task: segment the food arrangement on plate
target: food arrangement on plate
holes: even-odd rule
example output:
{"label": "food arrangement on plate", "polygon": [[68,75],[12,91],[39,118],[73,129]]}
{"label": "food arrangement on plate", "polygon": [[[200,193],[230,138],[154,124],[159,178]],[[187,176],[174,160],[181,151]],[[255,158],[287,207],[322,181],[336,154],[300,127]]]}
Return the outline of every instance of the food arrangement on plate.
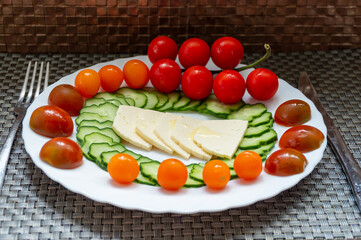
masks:
{"label": "food arrangement on plate", "polygon": [[[154,39],[150,44],[148,50],[148,57],[151,63],[150,68],[141,59],[131,59],[125,62],[122,68],[113,64],[105,64],[97,71],[91,68],[80,70],[73,79],[73,84],[61,84],[52,89],[47,99],[48,105],[38,107],[30,114],[29,127],[36,133],[51,139],[44,144],[39,152],[40,159],[56,168],[67,169],[75,169],[81,166],[84,158],[96,164],[100,171],[107,171],[109,178],[120,184],[124,188],[130,188],[134,184],[144,184],[148,186],[156,186],[174,192],[187,188],[204,188],[225,191],[227,185],[231,179],[242,179],[251,184],[262,174],[283,177],[303,173],[308,164],[308,159],[304,154],[320,148],[324,141],[324,134],[314,126],[304,125],[312,118],[310,104],[300,99],[290,99],[274,107],[277,111],[267,109],[266,103],[279,95],[279,79],[272,71],[262,68],[252,70],[245,79],[240,72],[255,66],[269,57],[270,49],[266,44],[266,55],[254,63],[243,67],[238,67],[243,57],[243,47],[239,41],[231,37],[221,37],[210,48],[203,40],[196,38],[189,39],[182,44],[179,50],[176,43],[172,39],[162,36]],[[206,65],[211,60],[220,70],[209,70]],[[162,159],[153,158],[151,152],[161,152],[160,156],[169,156]],[[275,126],[286,129],[281,135],[275,130]],[[244,94],[248,94],[249,102],[244,101]],[[178,55],[179,64],[175,61]],[[70,139],[73,134],[76,138]]]}

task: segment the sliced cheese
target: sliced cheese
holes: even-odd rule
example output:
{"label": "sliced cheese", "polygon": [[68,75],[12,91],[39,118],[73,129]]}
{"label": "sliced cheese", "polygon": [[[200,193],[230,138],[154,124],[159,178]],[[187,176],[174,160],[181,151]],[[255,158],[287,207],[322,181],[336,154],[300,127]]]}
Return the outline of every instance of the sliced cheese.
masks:
{"label": "sliced cheese", "polygon": [[176,120],[175,125],[171,136],[174,141],[186,151],[190,153],[196,157],[205,160],[210,160],[212,156],[212,155],[207,153],[200,148],[193,140],[193,137],[198,127],[203,120],[196,119],[183,116],[181,116]]}
{"label": "sliced cheese", "polygon": [[248,125],[248,121],[240,120],[210,120],[201,122],[194,135],[193,136],[193,140],[205,151],[210,154],[231,159],[236,151],[242,140]]}
{"label": "sliced cheese", "polygon": [[138,112],[138,116],[136,126],[136,132],[145,140],[154,146],[167,153],[172,154],[173,150],[164,143],[154,132],[156,124],[161,117],[166,114],[161,112],[150,110],[144,110]]}
{"label": "sliced cheese", "polygon": [[161,116],[158,120],[157,124],[155,125],[154,132],[163,142],[164,143],[176,153],[185,159],[189,159],[190,155],[189,153],[185,151],[178,145],[176,143],[171,137],[175,124],[176,120],[181,116],[178,115],[166,113]]}
{"label": "sliced cheese", "polygon": [[143,109],[140,109],[135,107],[129,106],[120,105],[117,112],[116,116],[114,120],[112,128],[121,138],[138,147],[144,149],[148,151],[150,151],[152,147],[152,145],[146,141],[136,133],[136,127],[137,119],[139,115],[139,111]]}

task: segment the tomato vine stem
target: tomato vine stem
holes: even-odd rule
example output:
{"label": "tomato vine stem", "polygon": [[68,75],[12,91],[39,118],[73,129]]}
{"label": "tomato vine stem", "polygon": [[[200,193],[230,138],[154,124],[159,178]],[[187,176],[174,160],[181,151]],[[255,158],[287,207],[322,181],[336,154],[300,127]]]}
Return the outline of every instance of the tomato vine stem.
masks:
{"label": "tomato vine stem", "polygon": [[238,68],[234,69],[234,70],[238,71],[242,71],[247,69],[252,68],[264,61],[271,55],[271,48],[269,44],[264,44],[264,47],[266,51],[265,55],[256,61],[248,65]]}

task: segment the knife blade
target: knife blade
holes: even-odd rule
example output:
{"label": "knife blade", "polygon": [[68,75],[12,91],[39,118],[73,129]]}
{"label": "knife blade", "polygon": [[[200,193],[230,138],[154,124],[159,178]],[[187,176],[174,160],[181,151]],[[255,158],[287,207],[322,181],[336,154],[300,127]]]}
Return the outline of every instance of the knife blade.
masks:
{"label": "knife blade", "polygon": [[322,115],[325,123],[327,127],[327,135],[328,143],[335,154],[341,165],[348,179],[353,191],[355,199],[360,211],[361,209],[361,169],[358,163],[355,159],[352,154],[349,150],[340,133],[336,126],[334,125],[333,121],[323,106],[306,72],[301,72],[301,73],[298,85],[299,90],[308,98],[313,102]]}

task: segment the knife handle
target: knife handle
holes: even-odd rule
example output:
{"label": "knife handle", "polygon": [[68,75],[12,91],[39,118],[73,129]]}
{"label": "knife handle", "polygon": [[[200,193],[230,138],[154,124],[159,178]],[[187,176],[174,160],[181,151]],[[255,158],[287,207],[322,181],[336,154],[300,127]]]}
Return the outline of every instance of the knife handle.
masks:
{"label": "knife handle", "polygon": [[346,174],[350,182],[350,184],[353,190],[356,202],[361,210],[361,169],[358,163],[354,158],[352,154],[348,149],[339,131],[337,130],[332,131],[331,128],[328,132],[327,137],[329,141],[331,147],[333,151],[339,159],[344,171]]}

